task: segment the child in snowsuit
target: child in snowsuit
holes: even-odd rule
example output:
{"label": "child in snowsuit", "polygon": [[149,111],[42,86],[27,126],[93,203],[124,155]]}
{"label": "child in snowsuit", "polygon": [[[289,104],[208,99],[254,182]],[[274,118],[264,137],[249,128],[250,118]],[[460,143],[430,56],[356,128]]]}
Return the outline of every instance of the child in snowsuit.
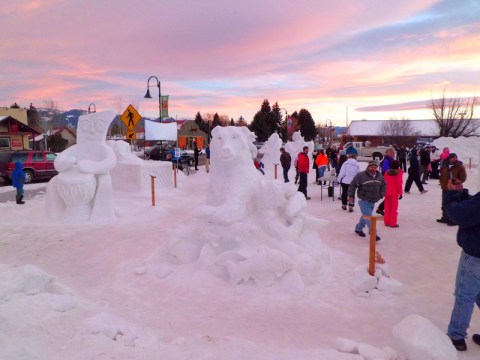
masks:
{"label": "child in snowsuit", "polygon": [[15,168],[12,173],[11,176],[12,182],[12,186],[16,188],[17,189],[16,202],[18,204],[24,204],[25,202],[21,200],[23,199],[24,195],[23,185],[25,181],[25,174],[23,170],[23,166],[24,166],[22,162],[16,162],[15,164]]}
{"label": "child in snowsuit", "polygon": [[398,201],[402,198],[403,178],[403,172],[400,168],[400,163],[396,160],[392,160],[390,163],[390,169],[385,172],[384,177],[386,185],[385,206],[384,221],[384,225],[392,227],[399,227],[397,222],[398,214]]}

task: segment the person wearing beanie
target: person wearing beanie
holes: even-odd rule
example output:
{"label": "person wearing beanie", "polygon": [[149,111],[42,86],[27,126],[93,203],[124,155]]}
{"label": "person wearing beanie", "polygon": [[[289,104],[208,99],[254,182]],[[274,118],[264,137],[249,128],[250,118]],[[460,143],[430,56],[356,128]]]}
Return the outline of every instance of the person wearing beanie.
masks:
{"label": "person wearing beanie", "polygon": [[341,186],[341,193],[342,209],[347,211],[347,204],[348,206],[349,212],[353,212],[354,203],[348,203],[348,190],[351,182],[356,175],[360,170],[358,162],[356,160],[356,154],[352,153],[348,155],[348,159],[342,164],[338,176],[338,180]]}
{"label": "person wearing beanie", "polygon": [[[366,170],[358,172],[352,180],[348,189],[348,203],[353,203],[355,194],[357,193],[358,203],[361,213],[359,221],[355,227],[355,233],[363,238],[367,235],[363,231],[363,227],[367,226],[370,232],[370,220],[365,219],[364,216],[372,216],[375,204],[377,202],[385,196],[386,186],[383,175],[378,170],[378,163],[375,161],[370,161]],[[380,240],[380,238],[377,234],[376,241]]]}
{"label": "person wearing beanie", "polygon": [[384,225],[395,228],[399,227],[398,222],[398,210],[399,200],[402,199],[403,175],[404,172],[400,169],[400,163],[397,159],[390,162],[390,169],[385,172],[384,177],[386,185],[385,203],[384,212]]}
{"label": "person wearing beanie", "polygon": [[454,153],[450,153],[447,159],[443,163],[442,167],[440,171],[440,184],[442,191],[442,200],[441,205],[442,214],[441,218],[435,220],[440,223],[444,223],[450,226],[457,225],[453,220],[449,218],[444,209],[446,198],[448,191],[448,183],[450,179],[454,183],[462,183],[462,184],[466,181],[467,177],[466,169],[461,161],[459,161],[457,155]]}

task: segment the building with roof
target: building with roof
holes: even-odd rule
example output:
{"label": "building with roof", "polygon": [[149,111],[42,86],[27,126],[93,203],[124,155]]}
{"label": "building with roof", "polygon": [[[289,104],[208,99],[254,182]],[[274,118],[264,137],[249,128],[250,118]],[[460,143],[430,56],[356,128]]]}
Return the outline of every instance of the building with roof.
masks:
{"label": "building with roof", "polygon": [[0,150],[26,150],[30,149],[29,140],[32,139],[40,133],[26,124],[18,120],[13,117],[8,115],[3,115],[5,116],[0,116]]}
{"label": "building with roof", "polygon": [[[385,145],[386,146],[395,144],[399,145],[402,144],[407,146],[411,146],[415,144],[418,138],[425,138],[434,139],[439,137],[439,129],[435,120],[353,120],[347,129],[347,136],[350,136],[355,141],[370,141],[373,146]],[[407,121],[408,123],[409,130],[402,135],[402,131],[394,132],[385,131],[385,127],[394,121],[399,122]],[[480,121],[480,120],[476,119],[472,121]]]}

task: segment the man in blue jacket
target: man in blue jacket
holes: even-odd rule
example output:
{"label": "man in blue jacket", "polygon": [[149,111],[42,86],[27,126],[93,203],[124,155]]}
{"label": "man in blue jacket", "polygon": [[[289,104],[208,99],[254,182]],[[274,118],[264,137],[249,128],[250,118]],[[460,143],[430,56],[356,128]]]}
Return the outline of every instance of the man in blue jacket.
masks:
{"label": "man in blue jacket", "polygon": [[[460,351],[468,350],[465,340],[475,304],[480,307],[480,196],[480,192],[473,196],[469,196],[468,190],[463,189],[460,181],[454,179],[448,181],[444,209],[446,213],[459,227],[457,234],[457,243],[462,249],[456,276],[455,291],[455,300],[447,333],[456,349]],[[472,337],[473,342],[480,345],[480,334],[474,334]]]}
{"label": "man in blue jacket", "polygon": [[16,203],[19,204],[25,204],[23,200],[24,194],[23,185],[25,181],[25,174],[23,170],[24,164],[21,162],[15,162],[15,167],[12,173],[11,174],[12,186],[16,188],[17,192],[16,197]]}

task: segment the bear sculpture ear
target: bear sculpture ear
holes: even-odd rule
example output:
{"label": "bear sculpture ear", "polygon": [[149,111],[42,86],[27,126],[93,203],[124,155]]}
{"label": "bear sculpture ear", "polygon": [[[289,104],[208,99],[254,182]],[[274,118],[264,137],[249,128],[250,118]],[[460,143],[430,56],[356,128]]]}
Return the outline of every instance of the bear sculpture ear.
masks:
{"label": "bear sculpture ear", "polygon": [[214,127],[211,131],[211,136],[214,137],[217,133],[218,132],[220,131],[222,127],[221,126],[218,126]]}
{"label": "bear sculpture ear", "polygon": [[257,138],[254,132],[250,131],[247,126],[242,126],[238,128],[240,128],[244,136],[248,141],[253,143]]}

